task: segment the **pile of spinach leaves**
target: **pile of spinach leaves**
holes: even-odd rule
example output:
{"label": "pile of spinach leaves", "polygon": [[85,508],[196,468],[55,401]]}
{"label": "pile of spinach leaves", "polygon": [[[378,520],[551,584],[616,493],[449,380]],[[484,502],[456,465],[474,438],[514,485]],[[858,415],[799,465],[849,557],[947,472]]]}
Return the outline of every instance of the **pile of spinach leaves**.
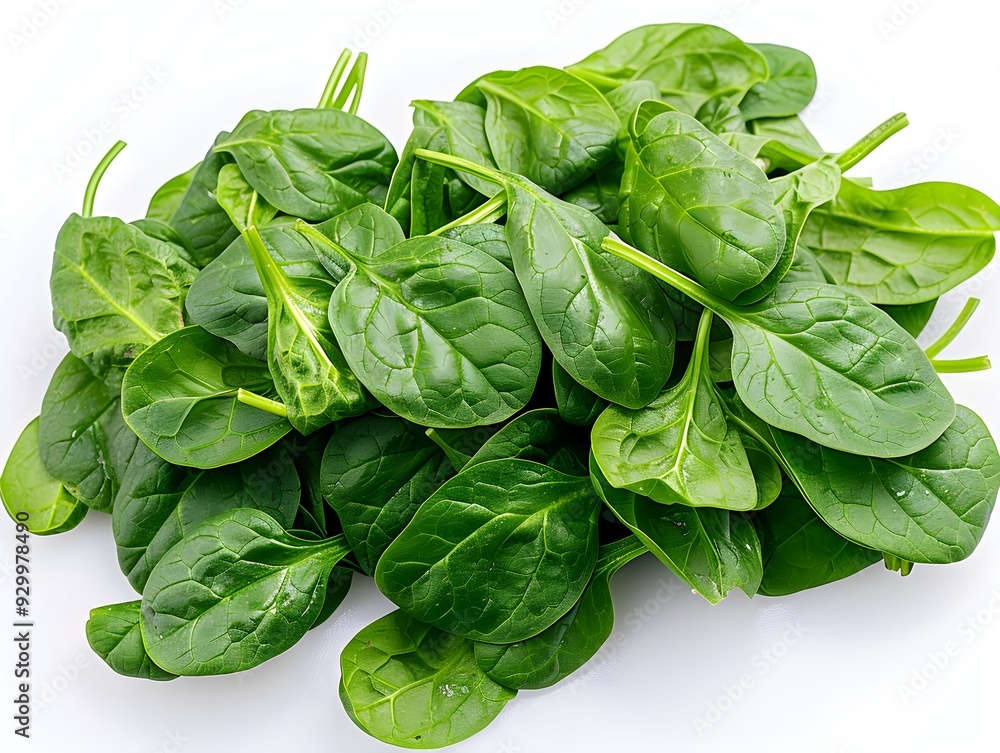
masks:
{"label": "pile of spinach leaves", "polygon": [[956,405],[938,374],[988,369],[988,358],[940,359],[975,311],[975,299],[934,344],[918,345],[939,297],[981,271],[994,257],[1000,207],[974,188],[935,182],[881,192],[848,172],[907,123],[894,116],[842,153],[822,148],[799,116],[816,91],[816,70],[807,54],[786,47],[748,44],[714,26],[669,24],[637,28],[574,65],[487,73],[448,101],[415,101],[413,131],[400,153],[358,114],[367,56],[341,55],[316,108],[251,113],[212,140],[203,161],[165,183],[136,222],[92,215],[97,187],[123,143],[102,160],[88,186],[82,213],[68,218],[56,241],[51,283],[54,323],[70,343],[34,421],[23,431],[0,478],[0,495],[9,514],[35,535],[68,532],[91,511],[110,514],[120,567],[140,598],[94,609],[85,630],[93,648],[116,673],[155,680],[245,671],[283,652],[335,612],[355,577],[370,576],[399,609],[360,631],[342,652],[340,695],[351,719],[380,740],[415,749],[447,746],[483,729],[519,691],[549,687],[587,664],[613,632],[610,578],[629,561],[647,552],[712,604],[732,591],[777,596],[831,583],[883,560],[893,571],[965,559],[982,539],[1000,484],[1000,457],[989,431],[972,409]]}

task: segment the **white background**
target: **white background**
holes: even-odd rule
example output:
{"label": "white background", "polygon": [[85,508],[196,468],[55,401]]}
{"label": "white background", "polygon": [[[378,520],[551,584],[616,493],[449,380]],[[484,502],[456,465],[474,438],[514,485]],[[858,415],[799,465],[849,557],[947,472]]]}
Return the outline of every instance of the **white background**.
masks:
{"label": "white background", "polygon": [[[914,124],[859,169],[885,188],[919,180],[958,180],[1000,197],[997,27],[1000,5],[982,0],[687,0],[501,0],[352,0],[348,2],[237,0],[108,1],[4,0],[0,14],[0,354],[0,458],[5,458],[22,427],[37,414],[45,386],[66,345],[49,324],[48,275],[53,241],[64,216],[79,209],[88,176],[102,153],[119,137],[131,144],[109,171],[98,195],[96,213],[138,218],[156,186],[198,161],[218,130],[231,128],[246,110],[313,106],[342,46],[361,46],[372,55],[361,113],[402,146],[409,129],[408,101],[415,98],[449,99],[474,76],[498,68],[570,64],[633,26],[674,20],[721,23],[748,41],[796,45],[813,55],[821,76],[820,95],[805,117],[827,148],[838,151],[898,109],[908,111]],[[970,560],[951,567],[919,567],[905,580],[877,566],[847,581],[790,598],[750,600],[738,593],[714,608],[688,592],[651,557],[632,563],[613,582],[618,620],[612,644],[583,672],[548,691],[522,693],[490,728],[454,750],[487,753],[605,750],[839,752],[995,749],[996,687],[1000,656],[1000,530],[997,524]],[[301,750],[363,752],[389,749],[354,728],[337,698],[339,651],[356,631],[391,608],[370,583],[359,580],[338,615],[287,653],[247,675],[153,683],[118,677],[88,650],[83,627],[90,607],[135,598],[117,566],[108,517],[92,513],[76,531],[55,538],[33,538],[34,693],[37,701],[30,742],[13,737],[13,642],[0,630],[0,749],[121,753]],[[997,350],[1000,298],[995,265],[939,308],[951,314],[970,293],[985,299],[976,321],[946,355],[960,358]],[[996,373],[945,376],[954,394],[1000,431]],[[13,621],[13,524],[0,522],[0,626]]]}

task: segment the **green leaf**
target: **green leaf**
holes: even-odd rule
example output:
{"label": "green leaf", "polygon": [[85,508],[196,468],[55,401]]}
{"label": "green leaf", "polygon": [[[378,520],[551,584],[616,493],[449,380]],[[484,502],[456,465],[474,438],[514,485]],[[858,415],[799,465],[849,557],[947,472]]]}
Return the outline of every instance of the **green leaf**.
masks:
{"label": "green leaf", "polygon": [[111,370],[123,370],[145,348],[183,326],[184,297],[197,271],[180,257],[175,247],[149,237],[136,228],[115,218],[72,215],[64,224],[58,236],[50,281],[55,324],[67,337],[73,354],[85,362],[103,379]]}
{"label": "green leaf", "polygon": [[160,681],[176,680],[177,675],[163,670],[151,660],[143,644],[139,628],[140,610],[140,601],[131,602],[93,608],[86,624],[86,636],[91,647],[112,670],[123,676]]}
{"label": "green leaf", "polygon": [[888,191],[876,191],[846,180],[836,200],[814,212],[804,229],[803,241],[814,252],[830,280],[877,304],[902,305],[925,302],[939,297],[982,270],[993,259],[996,249],[995,232],[1000,231],[1000,206],[983,194],[971,188],[949,183],[924,183]]}
{"label": "green leaf", "polygon": [[490,680],[477,665],[472,642],[424,624],[397,610],[362,629],[346,646],[342,655],[340,696],[349,716],[363,731],[384,742],[408,748],[437,748],[464,740],[486,727],[517,693]]}
{"label": "green leaf", "polygon": [[906,331],[916,339],[925,329],[932,317],[939,299],[933,299],[922,303],[896,306],[888,305],[878,306],[884,311]]}
{"label": "green leaf", "polygon": [[116,471],[114,453],[121,434],[127,430],[122,417],[120,398],[109,391],[105,383],[97,379],[84,362],[69,353],[56,369],[43,400],[39,425],[40,456],[47,470],[64,484],[71,493],[91,508],[101,512],[110,512],[119,481]]}
{"label": "green leaf", "polygon": [[285,417],[239,401],[240,390],[265,398],[274,394],[274,386],[266,365],[241,353],[236,347],[211,335],[199,327],[188,327],[166,337],[140,355],[126,373],[122,390],[122,410],[128,425],[148,447],[170,463],[199,468],[212,468],[242,461],[257,454],[276,442],[292,429]]}
{"label": "green leaf", "polygon": [[397,158],[396,152],[382,133],[356,115],[333,109],[301,109],[293,111],[252,111],[245,116],[231,134],[216,144],[216,151],[231,153],[248,183],[273,206],[284,213],[314,221],[322,221],[368,201],[383,203]]}
{"label": "green leaf", "polygon": [[467,463],[466,468],[493,460],[514,458],[533,461],[570,476],[588,476],[587,462],[588,444],[586,434],[561,420],[557,411],[550,409],[537,409],[520,414],[489,438]]}
{"label": "green leaf", "polygon": [[244,178],[237,165],[229,164],[221,168],[216,194],[217,200],[230,218],[233,224],[242,232],[252,225],[260,228],[270,222],[277,215],[277,210],[261,197],[257,193]]}
{"label": "green leaf", "polygon": [[513,73],[492,75],[477,83],[487,102],[485,128],[493,156],[501,170],[519,174],[551,193],[560,194],[577,185],[612,158],[621,123],[614,110],[594,87],[566,71],[536,65]]}
{"label": "green leaf", "polygon": [[731,301],[762,282],[777,265],[786,243],[786,229],[782,213],[775,204],[775,191],[758,165],[727,145],[695,119],[682,113],[668,112],[654,117],[634,139],[626,158],[620,222],[638,248],[692,278],[715,294]]}
{"label": "green leaf", "polygon": [[608,406],[607,402],[574,380],[557,362],[553,360],[553,378],[555,397],[559,415],[565,422],[577,426],[592,426],[599,416]]}
{"label": "green leaf", "polygon": [[709,100],[697,111],[695,118],[711,132],[723,138],[725,134],[734,132],[741,133],[746,132],[746,122],[738,103],[733,97],[725,96]]}
{"label": "green leaf", "polygon": [[739,105],[745,118],[751,120],[762,118],[782,118],[796,115],[808,106],[817,90],[817,77],[814,63],[807,54],[797,49],[771,44],[753,44],[752,47],[763,55],[768,65],[769,75],[767,80],[752,87]]}
{"label": "green leaf", "polygon": [[249,509],[235,509],[216,516],[195,527],[156,564],[143,591],[140,623],[143,641],[152,660],[167,671],[183,676],[224,674],[250,669],[285,651],[302,638],[321,612],[331,571],[350,549],[342,537],[312,543],[290,536],[266,513]]}
{"label": "green leaf", "polygon": [[504,226],[493,224],[476,224],[456,227],[445,232],[444,236],[461,242],[474,247],[488,254],[508,268],[513,272],[513,263],[510,250],[506,240],[506,232]]}
{"label": "green leaf", "polygon": [[448,481],[421,506],[411,522],[380,558],[375,577],[379,589],[408,613],[439,628],[466,637],[489,642],[516,642],[546,629],[570,609],[584,591],[597,559],[597,521],[600,508],[588,478],[572,477],[530,461],[510,459],[476,464]]}
{"label": "green leaf", "polygon": [[752,523],[747,515],[713,508],[696,508],[683,505],[663,505],[628,490],[614,488],[603,475],[596,461],[592,456],[590,467],[594,487],[611,511],[670,570],[712,604],[718,603],[734,589],[739,588],[749,596],[756,594],[762,577],[761,547]]}
{"label": "green leaf", "polygon": [[168,223],[179,207],[199,168],[201,163],[185,172],[169,180],[156,191],[150,201],[146,214],[146,219],[157,220]]}
{"label": "green leaf", "polygon": [[72,529],[83,519],[89,508],[68,492],[59,480],[52,477],[43,465],[39,452],[39,422],[36,417],[23,431],[15,443],[0,478],[0,499],[12,520],[23,525],[34,535],[47,535],[61,533]]}
{"label": "green leaf", "polygon": [[[463,102],[454,102],[423,100],[416,100],[410,104],[414,109],[414,125],[418,128],[423,127],[442,130],[447,146],[441,151],[490,167],[495,167],[485,128],[486,111],[481,107]],[[464,174],[459,176],[468,185],[485,196],[493,196],[497,191],[497,185],[470,174]]]}
{"label": "green leaf", "polygon": [[301,494],[299,479],[287,451],[279,448],[266,451],[251,461],[212,470],[187,469],[171,465],[140,443],[128,464],[114,507],[113,528],[119,565],[133,587],[141,593],[155,564],[193,528],[208,518],[231,509],[250,508],[265,511],[286,529],[293,525]]}
{"label": "green leaf", "polygon": [[720,96],[731,95],[740,98],[755,85],[768,79],[767,63],[763,55],[727,31],[714,26],[698,24],[662,24],[641,27],[623,34],[606,47],[567,69],[605,91],[628,82],[643,79],[656,83],[664,100],[681,111],[693,114],[708,100]]}

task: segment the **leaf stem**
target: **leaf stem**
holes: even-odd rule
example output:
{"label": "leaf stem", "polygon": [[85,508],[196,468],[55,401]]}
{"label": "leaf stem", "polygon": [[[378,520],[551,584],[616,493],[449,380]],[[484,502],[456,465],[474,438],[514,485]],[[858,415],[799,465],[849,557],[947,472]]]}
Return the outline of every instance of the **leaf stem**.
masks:
{"label": "leaf stem", "polygon": [[435,428],[428,428],[424,434],[441,449],[454,467],[456,471],[461,471],[469,462],[472,458],[468,455],[457,450],[449,445],[446,441]]}
{"label": "leaf stem", "polygon": [[899,113],[884,122],[839,156],[837,161],[841,169],[845,172],[855,166],[891,137],[909,125],[908,119],[905,113]]}
{"label": "leaf stem", "polygon": [[364,85],[368,57],[367,53],[361,52],[358,57],[340,93],[337,97],[332,106],[337,109],[343,109],[352,94],[354,95],[348,110],[351,114],[356,114],[359,108]]}
{"label": "leaf stem", "polygon": [[84,198],[82,214],[83,217],[91,217],[93,212],[93,207],[97,189],[106,171],[115,158],[127,145],[124,141],[118,140],[111,148],[98,164],[93,173],[87,185]]}
{"label": "leaf stem", "polygon": [[438,236],[458,227],[477,224],[490,224],[501,218],[507,212],[507,198],[503,190],[482,205],[451,222],[426,234],[430,236]]}
{"label": "leaf stem", "polygon": [[424,149],[417,149],[414,154],[418,158],[431,163],[451,168],[457,171],[468,173],[501,186],[505,186],[503,176],[500,172],[487,167],[456,156]]}
{"label": "leaf stem", "polygon": [[937,341],[924,350],[928,358],[933,359],[952,343],[968,323],[981,303],[980,299],[972,297],[968,299],[965,305],[954,322]]}
{"label": "leaf stem", "polygon": [[910,574],[914,566],[913,562],[901,558],[895,555],[883,553],[884,564],[887,570],[898,572],[904,577]]}
{"label": "leaf stem", "polygon": [[293,226],[294,230],[320,244],[333,250],[342,258],[352,264],[356,261],[354,256],[341,246],[311,225],[304,220],[298,219]]}
{"label": "leaf stem", "polygon": [[326,109],[332,106],[336,92],[352,54],[349,49],[344,49],[340,55],[331,73],[317,107],[319,109]]}
{"label": "leaf stem", "polygon": [[955,360],[931,360],[931,364],[937,373],[969,373],[988,370],[991,370],[991,362],[989,356],[980,356],[971,358]]}
{"label": "leaf stem", "polygon": [[267,398],[239,387],[237,394],[237,400],[246,405],[257,408],[271,414],[281,417],[287,417],[287,408],[283,403],[273,400]]}
{"label": "leaf stem", "polygon": [[615,573],[623,566],[632,560],[648,552],[648,548],[633,534],[623,539],[601,546],[599,550],[598,561],[595,567],[595,571]]}

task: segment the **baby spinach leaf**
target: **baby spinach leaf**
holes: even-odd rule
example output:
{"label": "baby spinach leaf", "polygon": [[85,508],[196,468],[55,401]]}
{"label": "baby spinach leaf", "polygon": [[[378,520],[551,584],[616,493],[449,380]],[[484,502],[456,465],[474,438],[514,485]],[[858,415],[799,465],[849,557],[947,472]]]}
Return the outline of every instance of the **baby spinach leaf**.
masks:
{"label": "baby spinach leaf", "polygon": [[[638,108],[648,101],[659,101],[660,94],[658,86],[654,82],[643,80],[637,80],[629,82],[607,92],[605,96],[608,103],[616,113],[620,122],[617,150],[617,156],[623,159],[630,139],[630,126]],[[613,162],[621,162],[620,159]]]}
{"label": "baby spinach leaf", "polygon": [[373,574],[378,561],[387,547],[404,529],[420,506],[454,471],[444,453],[426,436],[421,428],[399,418],[368,414],[335,431],[324,453],[321,474],[323,495],[340,518],[345,535],[365,573]]}
{"label": "baby spinach leaf", "polygon": [[741,133],[746,131],[746,124],[744,115],[740,108],[739,103],[732,97],[724,96],[714,98],[705,102],[697,112],[694,117],[713,134],[721,135],[734,132]]}
{"label": "baby spinach leaf", "polygon": [[157,220],[168,223],[180,205],[201,163],[185,172],[169,180],[155,192],[150,201],[146,214],[146,219]]}
{"label": "baby spinach leaf", "polygon": [[348,594],[353,581],[353,573],[350,568],[339,565],[334,567],[327,581],[326,589],[323,598],[323,606],[309,630],[315,629],[327,621],[336,611],[346,598]]}
{"label": "baby spinach leaf", "polygon": [[62,481],[69,491],[89,507],[101,512],[110,512],[119,481],[116,471],[113,454],[121,433],[127,430],[122,417],[120,399],[109,391],[105,383],[97,379],[86,364],[69,353],[56,369],[43,400],[39,426],[39,444],[42,462],[51,474]]}
{"label": "baby spinach leaf", "polygon": [[861,455],[895,457],[916,452],[933,442],[954,419],[954,402],[922,350],[911,337],[887,315],[858,296],[836,286],[811,283],[779,284],[773,294],[751,306],[739,307],[712,295],[700,286],[661,263],[624,244],[607,239],[603,247],[627,259],[698,301],[725,320],[734,333],[733,376],[740,397],[759,417],[779,428],[794,432],[832,448]]}
{"label": "baby spinach leaf", "polygon": [[738,432],[752,469],[757,490],[757,503],[754,509],[761,510],[770,507],[782,492],[783,484],[783,478],[781,468],[768,447],[756,438],[737,427]]}
{"label": "baby spinach leaf", "polygon": [[444,484],[418,510],[412,521],[380,558],[375,577],[379,589],[410,615],[458,635],[488,642],[515,642],[530,637],[550,626],[576,603],[591,576],[597,557],[597,522],[600,506],[587,478],[572,477],[531,461],[508,459],[475,464]]}
{"label": "baby spinach leaf", "polygon": [[726,94],[740,98],[756,84],[768,79],[767,61],[761,54],[727,31],[711,25],[693,24],[661,24],[641,27],[623,34],[603,49],[594,53],[567,69],[606,92],[629,81],[643,79],[656,83],[664,100],[683,112],[694,114],[707,100]]}
{"label": "baby spinach leaf", "polygon": [[185,676],[223,674],[250,669],[290,648],[308,631],[322,609],[330,572],[350,549],[343,537],[311,543],[287,534],[278,523],[261,511],[236,508],[213,517],[196,526],[156,564],[143,591],[140,622],[142,638],[151,659],[166,671]]}
{"label": "baby spinach leaf", "polygon": [[614,161],[597,170],[594,174],[566,193],[561,197],[563,201],[585,209],[593,214],[605,224],[613,224],[617,222],[620,210],[619,189],[622,179],[623,167],[621,163]]}
{"label": "baby spinach leaf", "polygon": [[614,610],[610,589],[610,579],[624,564],[649,550],[633,536],[602,546],[592,578],[577,603],[557,622],[539,634],[518,643],[508,644],[475,643],[475,656],[480,668],[492,679],[505,687],[516,689],[538,689],[550,687],[575,672],[594,657],[610,636],[614,625]]}
{"label": "baby spinach leaf", "polygon": [[786,283],[799,282],[828,283],[826,276],[816,257],[809,248],[800,241],[795,250],[791,264],[782,281]]}
{"label": "baby spinach leaf", "polygon": [[338,342],[359,379],[383,405],[419,425],[458,428],[496,423],[513,415],[529,401],[539,374],[542,344],[512,272],[487,254],[457,241],[434,237],[413,238],[370,256],[339,245],[317,230],[304,225],[303,230],[323,242],[353,266],[351,272],[337,285],[330,303],[330,321]]}
{"label": "baby spinach leaf", "polygon": [[506,232],[503,226],[490,223],[459,226],[445,232],[444,236],[461,242],[474,247],[488,254],[508,268],[513,272],[513,263],[509,247],[506,240]]}
{"label": "baby spinach leaf", "polygon": [[[415,127],[441,128],[448,147],[441,151],[490,167],[495,167],[485,128],[486,111],[481,107],[469,103],[423,100],[417,100],[411,103],[414,108],[414,123]],[[467,173],[458,177],[480,193],[488,197],[497,193],[497,184]]]}
{"label": "baby spinach leaf", "polygon": [[888,191],[876,191],[851,181],[845,181],[836,200],[815,211],[805,226],[802,239],[814,253],[830,279],[876,304],[905,305],[933,300],[978,273],[992,260],[996,249],[995,233],[1000,230],[1000,206],[975,189],[948,183],[924,183]]}
{"label": "baby spinach leaf", "polygon": [[550,409],[539,409],[520,414],[487,440],[464,467],[469,467],[489,461],[514,458],[536,462],[568,475],[588,476],[587,459],[588,446],[586,435],[561,420],[557,411]]}
{"label": "baby spinach leaf", "polygon": [[184,297],[197,271],[180,257],[175,247],[149,237],[133,226],[111,217],[83,217],[73,214],[64,224],[57,239],[51,279],[53,316],[56,327],[66,335],[73,354],[85,362],[100,377],[122,370],[145,348],[183,326]]}
{"label": "baby spinach leaf", "polygon": [[592,426],[599,416],[607,407],[608,403],[592,392],[575,381],[557,362],[553,360],[553,379],[556,402],[559,414],[563,421],[576,426]]}
{"label": "baby spinach leaf", "polygon": [[[201,326],[215,336],[228,340],[249,356],[264,361],[267,355],[268,307],[265,290],[245,240],[240,236],[229,247],[198,274],[187,295],[185,306],[190,321]],[[288,222],[283,225],[280,221],[260,230],[266,248],[285,275],[297,278],[329,279],[332,273],[326,268],[314,243],[296,231]]]}
{"label": "baby spinach leaf", "polygon": [[614,514],[664,565],[711,603],[718,603],[735,588],[742,589],[749,597],[757,593],[762,576],[761,547],[752,523],[747,515],[708,507],[695,508],[684,505],[662,505],[627,489],[615,489],[603,475],[595,459],[591,456],[591,476],[595,489]]}
{"label": "baby spinach leaf", "polygon": [[[752,150],[742,152],[752,157],[767,160],[770,169],[796,170],[809,164],[827,153],[798,115],[782,118],[763,118],[754,120],[747,124],[753,136],[741,139],[746,145],[755,144]],[[734,148],[740,148],[733,142]]]}
{"label": "baby spinach leaf", "polygon": [[158,667],[150,658],[142,642],[139,625],[141,601],[131,602],[92,608],[86,626],[86,634],[89,645],[115,672],[124,676],[161,681],[174,680],[177,676]]}
{"label": "baby spinach leaf", "polygon": [[25,526],[29,532],[38,535],[56,534],[71,530],[83,519],[89,508],[66,490],[62,483],[50,475],[41,460],[39,452],[39,422],[36,417],[23,431],[15,443],[0,477],[0,499],[12,520]]}
{"label": "baby spinach leaf", "polygon": [[285,528],[292,527],[301,494],[300,482],[287,452],[277,449],[266,451],[252,461],[210,470],[189,469],[171,465],[140,443],[129,463],[114,505],[113,526],[119,565],[133,587],[141,593],[155,564],[195,526],[215,515],[235,508],[252,508],[266,512]]}
{"label": "baby spinach leaf", "polygon": [[286,274],[274,260],[256,229],[251,227],[244,235],[252,259],[263,284],[268,304],[268,338],[267,361],[277,392],[286,408],[289,422],[301,433],[307,434],[335,421],[367,412],[373,402],[351,370],[343,354],[334,341],[327,314],[333,292],[332,280],[294,277]]}
{"label": "baby spinach leaf", "polygon": [[[621,123],[614,110],[594,87],[566,71],[536,65],[507,75],[491,75],[477,84],[487,101],[485,129],[494,160],[503,171],[519,174],[549,192],[559,194],[577,185],[612,158]],[[478,162],[474,155],[454,154]]]}
{"label": "baby spinach leaf", "polygon": [[713,315],[707,311],[702,317],[691,361],[680,382],[665,391],[646,408],[635,411],[611,405],[598,419],[592,431],[592,451],[604,477],[615,487],[629,489],[662,504],[675,504],[743,511],[754,509],[758,501],[753,473],[739,434],[728,422],[710,373],[707,348]]}
{"label": "baby spinach leaf", "polygon": [[610,231],[588,211],[561,201],[517,175],[481,168],[453,157],[420,152],[421,158],[453,165],[457,169],[479,173],[507,186],[509,210],[506,232],[516,274],[537,327],[557,362],[579,383],[605,399],[629,407],[641,407],[649,403],[663,388],[673,363],[674,332],[662,290],[650,280],[601,250],[601,241]]}
{"label": "baby spinach leaf", "polygon": [[915,339],[925,330],[932,317],[939,299],[933,299],[922,303],[896,306],[892,305],[883,305],[878,307],[884,311]]}
{"label": "baby spinach leaf", "polygon": [[910,456],[891,459],[867,458],[832,450],[776,430],[772,435],[788,470],[812,506],[827,525],[849,541],[917,563],[951,563],[968,557],[979,543],[995,503],[1000,482],[1000,457],[987,427],[975,413],[960,405],[953,423],[932,445]]}
{"label": "baby spinach leaf", "polygon": [[477,665],[472,642],[420,622],[398,609],[361,630],[347,645],[342,654],[340,696],[349,716],[363,731],[384,742],[408,748],[437,748],[464,740],[486,727],[517,693],[492,681]]}
{"label": "baby spinach leaf", "polygon": [[195,170],[187,189],[168,222],[186,241],[191,248],[197,267],[204,267],[219,255],[239,236],[239,232],[215,196],[222,168],[233,161],[229,155],[215,152],[215,146],[229,137],[228,132],[221,132],[217,138],[212,148]]}
{"label": "baby spinach leaf", "polygon": [[230,164],[221,168],[216,194],[217,200],[230,218],[233,224],[242,232],[252,226],[262,227],[273,220],[278,211],[261,197],[257,193],[243,177],[238,165]]}
{"label": "baby spinach leaf", "polygon": [[122,390],[122,410],[127,424],[147,446],[170,463],[197,468],[213,468],[242,461],[257,454],[276,442],[291,430],[283,405],[270,399],[275,390],[266,365],[245,355],[227,342],[214,337],[199,327],[189,327],[171,334],[141,354],[126,373]]}
{"label": "baby spinach leaf", "polygon": [[217,143],[215,152],[225,152],[232,155],[248,183],[268,202],[282,212],[313,221],[325,220],[367,201],[381,203],[385,200],[388,184],[397,160],[396,152],[383,134],[356,115],[336,109],[302,109],[291,111],[252,111],[245,116],[231,134]]}
{"label": "baby spinach leaf", "polygon": [[796,115],[809,104],[816,92],[817,80],[815,65],[806,53],[793,48],[769,44],[752,44],[752,48],[761,53],[767,61],[769,72],[768,80],[754,85],[748,92],[739,105],[747,121],[762,118],[782,118]]}
{"label": "baby spinach leaf", "polygon": [[783,596],[837,581],[859,572],[882,559],[882,552],[861,547],[844,538],[827,526],[810,507],[794,487],[790,485],[769,508],[753,518],[762,544],[764,571],[759,593],[769,596]]}
{"label": "baby spinach leaf", "polygon": [[622,188],[621,224],[626,227],[632,242],[642,250],[691,277],[713,293],[730,300],[761,283],[776,266],[786,243],[785,223],[766,175],[754,162],[728,146],[691,116],[669,111],[653,118],[641,133],[637,134],[627,155]]}

